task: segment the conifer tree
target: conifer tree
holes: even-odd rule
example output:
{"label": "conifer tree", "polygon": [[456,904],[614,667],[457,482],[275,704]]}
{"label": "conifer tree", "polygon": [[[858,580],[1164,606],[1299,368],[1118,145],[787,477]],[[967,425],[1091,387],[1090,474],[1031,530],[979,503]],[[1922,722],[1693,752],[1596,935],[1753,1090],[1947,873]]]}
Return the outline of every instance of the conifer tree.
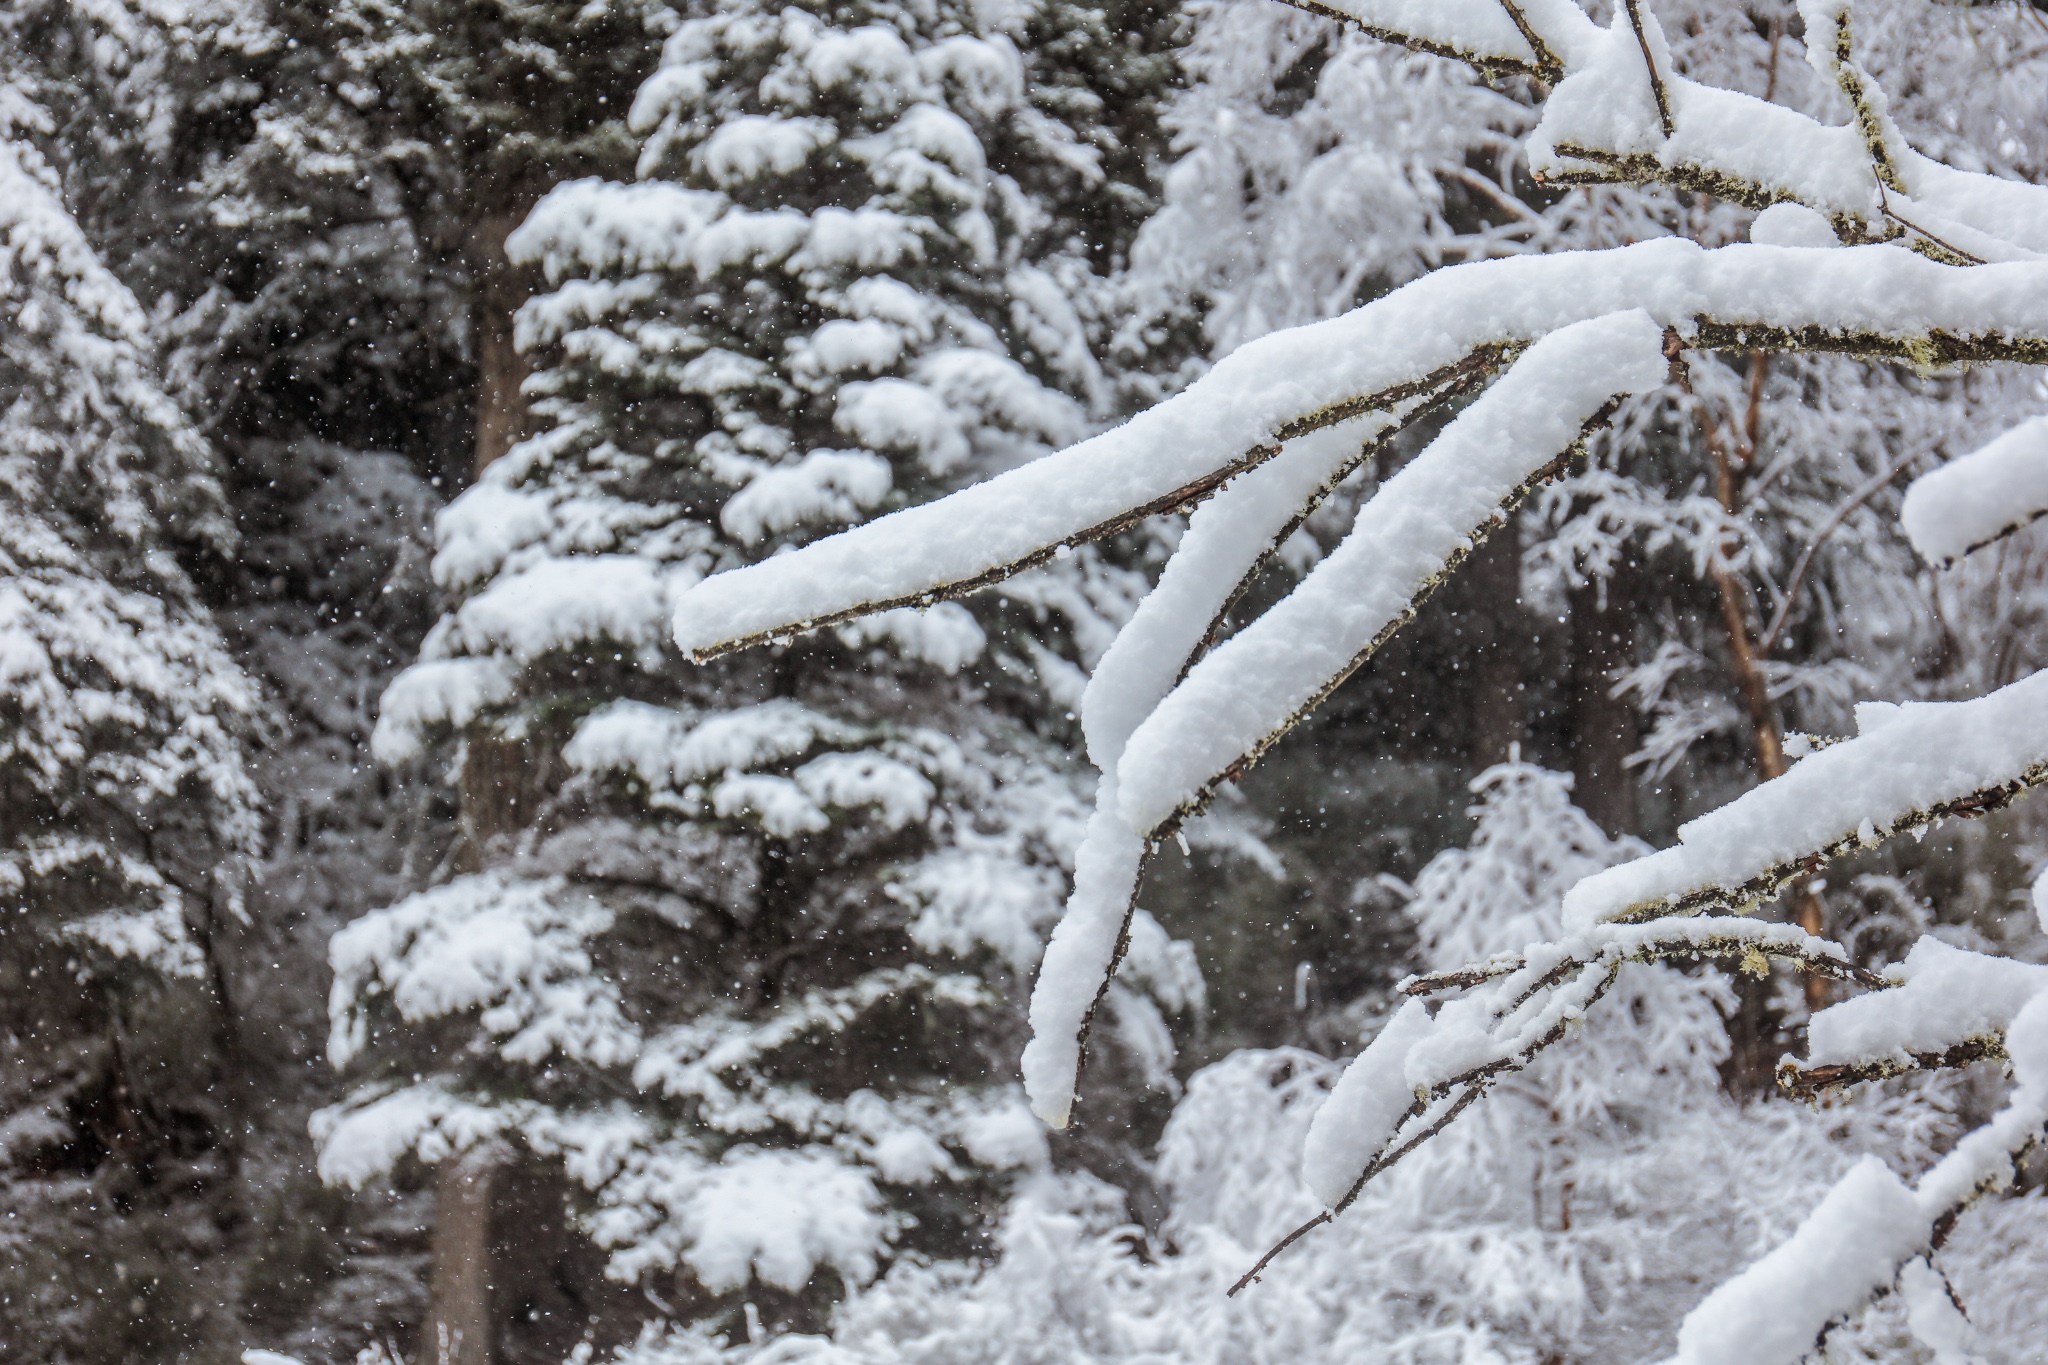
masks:
{"label": "conifer tree", "polygon": [[[980,609],[908,606],[866,624],[733,667],[691,666],[663,642],[671,597],[689,582],[1058,448],[1116,412],[1097,259],[1115,263],[1144,197],[1103,172],[1125,149],[1109,127],[1077,128],[1102,99],[1022,34],[1080,11],[864,3],[853,7],[738,5],[678,21],[631,114],[643,141],[637,183],[572,182],[544,198],[508,246],[555,285],[520,311],[519,341],[543,366],[528,385],[549,428],[514,448],[441,517],[435,573],[452,600],[417,664],[386,692],[376,743],[388,760],[455,737],[466,829],[443,884],[352,926],[335,940],[334,1060],[365,1079],[355,1099],[321,1119],[324,1171],[357,1182],[408,1153],[449,1164],[497,1139],[559,1164],[581,1187],[586,1230],[610,1254],[609,1270],[689,1319],[715,1313],[740,1331],[754,1309],[799,1323],[900,1252],[970,1255],[1012,1176],[1051,1159],[1013,1084],[1023,988],[1062,895],[1085,792],[1060,750],[1066,707],[1141,580],[1095,549],[1057,557]],[[1113,1113],[1172,1089],[1167,1013],[1199,1000],[1187,952],[1141,919],[1131,969],[1104,1002]],[[1131,1146],[1112,1132],[1085,1159],[1133,1178]]]}
{"label": "conifer tree", "polygon": [[208,1311],[170,1277],[168,1259],[214,1235],[189,1195],[232,1181],[236,1135],[235,1025],[216,938],[242,911],[243,880],[261,832],[243,754],[257,699],[200,603],[179,554],[216,557],[233,546],[211,448],[164,389],[146,316],[133,294],[107,269],[60,196],[58,172],[36,144],[57,128],[43,100],[48,72],[0,30],[0,681],[0,896],[7,918],[0,954],[6,1080],[0,1097],[0,1177],[9,1209],[0,1328],[9,1350],[55,1361],[174,1349]]}

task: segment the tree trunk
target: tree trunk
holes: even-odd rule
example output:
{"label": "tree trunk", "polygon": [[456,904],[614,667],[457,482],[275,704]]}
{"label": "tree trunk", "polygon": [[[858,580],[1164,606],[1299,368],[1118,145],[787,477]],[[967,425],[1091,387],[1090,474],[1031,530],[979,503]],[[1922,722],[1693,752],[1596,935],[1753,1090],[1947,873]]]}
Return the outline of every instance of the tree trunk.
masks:
{"label": "tree trunk", "polygon": [[476,476],[532,432],[530,411],[520,388],[533,369],[514,344],[514,316],[533,290],[532,273],[511,263],[505,253],[505,240],[524,218],[524,207],[484,216],[470,231],[467,244],[472,283],[470,314],[477,355],[478,378],[472,475]]}
{"label": "tree trunk", "polygon": [[445,1162],[439,1171],[433,1232],[430,1313],[418,1359],[426,1365],[494,1365],[496,1351],[491,1239],[496,1188],[512,1157],[505,1145],[491,1140]]}
{"label": "tree trunk", "polygon": [[[1787,769],[1781,722],[1764,673],[1750,587],[1722,562],[1714,567],[1713,574],[1730,653],[1731,669],[1751,722],[1758,778],[1766,782],[1784,774]],[[1740,452],[1731,448],[1733,442],[1708,403],[1699,404],[1699,416],[1712,463],[1717,500],[1731,516],[1740,515],[1746,502],[1744,486],[1755,468],[1760,438],[1761,404],[1768,363],[1766,352],[1751,352],[1746,407],[1742,419]],[[1826,910],[1811,879],[1802,879],[1794,884],[1790,898],[1796,921],[1805,932],[1821,937],[1826,931]],[[1811,972],[1804,979],[1808,1006],[1816,1011],[1830,1003],[1830,986],[1827,978]]]}
{"label": "tree trunk", "polygon": [[1640,833],[1641,817],[1636,776],[1626,761],[1640,746],[1638,717],[1633,702],[1612,695],[1619,672],[1634,664],[1633,570],[1623,564],[1604,582],[1589,583],[1572,591],[1569,604],[1572,634],[1569,698],[1575,802],[1612,837]]}
{"label": "tree trunk", "polygon": [[1467,614],[1466,643],[1472,671],[1470,742],[1473,761],[1482,766],[1506,761],[1523,739],[1526,727],[1525,678],[1530,631],[1523,617],[1520,600],[1520,541],[1518,523],[1511,517],[1469,559],[1462,570],[1478,597],[1477,609]]}

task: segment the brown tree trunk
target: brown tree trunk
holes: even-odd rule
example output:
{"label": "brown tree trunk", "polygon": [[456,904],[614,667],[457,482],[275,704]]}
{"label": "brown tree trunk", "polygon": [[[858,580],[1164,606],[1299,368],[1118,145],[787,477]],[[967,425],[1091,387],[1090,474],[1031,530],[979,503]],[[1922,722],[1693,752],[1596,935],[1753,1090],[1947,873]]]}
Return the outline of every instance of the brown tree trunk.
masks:
{"label": "brown tree trunk", "polygon": [[[1722,563],[1713,570],[1733,673],[1751,723],[1758,779],[1769,782],[1787,771],[1781,722],[1770,694],[1758,646],[1758,633],[1749,586]],[[1702,427],[1713,464],[1717,500],[1733,516],[1744,505],[1743,485],[1754,468],[1760,434],[1761,396],[1768,366],[1765,352],[1751,354],[1747,401],[1740,434],[1742,447],[1739,453],[1731,448],[1735,442],[1704,402],[1699,406]],[[1791,896],[1796,921],[1805,932],[1819,936],[1826,932],[1825,909],[1811,879],[1802,879],[1794,885]],[[1830,999],[1828,979],[1809,973],[1804,982],[1810,1008],[1823,1008]]]}
{"label": "brown tree trunk", "polygon": [[442,1164],[438,1178],[432,1248],[430,1312],[418,1358],[427,1365],[494,1365],[496,1350],[491,1245],[496,1187],[511,1161],[511,1152],[502,1143],[485,1142]]}
{"label": "brown tree trunk", "polygon": [[1474,552],[1462,569],[1477,596],[1477,608],[1467,614],[1467,645],[1472,671],[1470,742],[1474,762],[1484,766],[1505,761],[1524,737],[1526,726],[1524,686],[1528,634],[1520,607],[1520,541],[1518,525],[1512,517]]}
{"label": "brown tree trunk", "polygon": [[514,344],[514,314],[531,294],[534,282],[531,271],[514,265],[505,254],[505,240],[524,218],[524,206],[503,212],[488,214],[476,223],[466,239],[472,282],[470,314],[479,367],[472,474],[477,475],[532,432],[530,411],[520,388],[533,369]]}
{"label": "brown tree trunk", "polygon": [[461,827],[466,843],[479,852],[495,840],[522,832],[532,821],[544,796],[545,758],[543,747],[527,739],[506,737],[479,725],[466,735],[460,777]]}
{"label": "brown tree trunk", "polygon": [[[1787,771],[1782,725],[1769,690],[1749,585],[1722,562],[1711,570],[1729,651],[1730,668],[1750,722],[1758,780],[1770,781]],[[1711,463],[1717,500],[1732,517],[1740,513],[1746,502],[1744,485],[1755,468],[1760,436],[1761,403],[1768,362],[1765,352],[1751,353],[1745,408],[1736,424],[1724,427],[1708,402],[1696,406]],[[1770,1086],[1780,1041],[1769,1004],[1770,978],[1736,978],[1737,1011],[1728,1021],[1731,1053],[1722,1070],[1728,1085],[1739,1093],[1760,1094]],[[1826,932],[1826,910],[1812,880],[1800,879],[1789,892],[1794,919],[1805,932],[1819,936]],[[1809,972],[1802,983],[1808,1008],[1816,1011],[1830,1003],[1829,980]]]}
{"label": "brown tree trunk", "polygon": [[1572,591],[1569,604],[1572,634],[1569,698],[1575,802],[1612,836],[1640,833],[1641,819],[1636,776],[1626,761],[1641,746],[1638,716],[1632,700],[1612,696],[1619,672],[1635,663],[1633,571],[1623,564],[1604,583],[1589,583]]}
{"label": "brown tree trunk", "polygon": [[[428,1365],[494,1365],[499,1353],[492,1218],[511,1166],[512,1152],[493,1140],[444,1163],[439,1173],[431,1238],[432,1268],[430,1312],[418,1358]],[[486,209],[468,228],[462,244],[470,279],[469,311],[478,369],[471,474],[476,477],[534,430],[522,387],[532,368],[514,344],[514,315],[534,289],[533,272],[514,265],[506,256],[505,241],[523,220],[533,199],[515,195],[502,209]],[[528,743],[476,726],[466,736],[460,778],[462,842],[455,861],[465,872],[481,870],[492,842],[520,831],[532,820],[542,794],[539,757]]]}

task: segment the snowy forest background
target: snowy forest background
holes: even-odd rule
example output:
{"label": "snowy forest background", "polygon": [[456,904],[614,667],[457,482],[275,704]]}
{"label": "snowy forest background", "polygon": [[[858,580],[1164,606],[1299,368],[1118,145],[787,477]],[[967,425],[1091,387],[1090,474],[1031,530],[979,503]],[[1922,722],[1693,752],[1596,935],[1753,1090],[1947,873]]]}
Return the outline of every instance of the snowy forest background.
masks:
{"label": "snowy forest background", "polygon": [[[1578,469],[1535,496],[1394,639],[1156,858],[1093,1039],[1073,1127],[1043,1128],[1018,1086],[1027,996],[1095,796],[1078,713],[1082,687],[1188,527],[1170,508],[955,603],[903,608],[698,665],[669,641],[673,598],[699,580],[1061,450],[1177,392],[1243,345],[1467,261],[1684,237],[1710,247],[1749,239],[1751,207],[1663,183],[1539,184],[1525,150],[1547,83],[1419,52],[1276,0],[724,0],[13,0],[0,18],[0,1357],[44,1361],[559,1362],[1545,1362],[1662,1359],[1680,1319],[1715,1285],[1777,1244],[1866,1153],[1917,1172],[1999,1105],[1996,1063],[1789,1100],[1773,1073],[1842,985],[1781,966],[1634,965],[1598,1009],[1608,1024],[1529,1066],[1235,1298],[1223,1291],[1321,1202],[1300,1181],[1301,1134],[1346,1059],[1394,1013],[1397,982],[1556,935],[1564,892],[1875,716],[1871,702],[1976,698],[2048,665],[2048,531],[1927,568],[1898,526],[1904,487],[2048,407],[2039,369],[1722,351],[1622,405]],[[1881,970],[1922,938],[2048,964],[2030,885],[2048,863],[2048,824],[2025,802],[1848,857],[1770,908]],[[2039,5],[1873,0],[1857,5],[1859,53],[1914,147],[1961,170],[2048,184],[2048,14]],[[1893,1294],[1826,1339],[1830,1360],[2048,1361],[2048,1209],[2039,1157],[1947,1234],[1938,1262],[1975,1335],[1950,1350]],[[1790,0],[1656,0],[1673,70],[1840,124],[1850,112],[1803,51],[1809,20]],[[1237,609],[1248,620],[1324,559],[1368,499],[1459,407],[1374,448],[1286,538]]]}

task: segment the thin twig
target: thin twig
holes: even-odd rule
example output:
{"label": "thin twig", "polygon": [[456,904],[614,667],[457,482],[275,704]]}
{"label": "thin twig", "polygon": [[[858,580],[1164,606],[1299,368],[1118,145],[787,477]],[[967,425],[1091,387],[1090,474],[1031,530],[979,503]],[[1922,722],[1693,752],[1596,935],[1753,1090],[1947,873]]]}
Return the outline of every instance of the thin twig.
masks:
{"label": "thin twig", "polygon": [[1915,233],[1944,252],[1969,265],[1985,265],[1986,260],[1955,246],[1907,219],[1891,208],[1884,186],[1879,183],[1880,211],[1883,216]]}
{"label": "thin twig", "polygon": [[1543,78],[1554,81],[1562,71],[1562,63],[1525,15],[1516,0],[1498,0],[1529,46],[1536,59],[1539,71]]}
{"label": "thin twig", "polygon": [[1644,58],[1664,137],[1669,140],[1675,133],[1675,123],[1671,111],[1668,93],[1656,66],[1641,17],[1639,0],[1623,0],[1625,9],[1636,36]]}
{"label": "thin twig", "polygon": [[1888,485],[1910,465],[1922,457],[1919,451],[1897,461],[1885,471],[1865,483],[1840,505],[1805,548],[1796,564],[1773,616],[1757,645],[1758,656],[1767,657],[1779,639],[1804,578],[1819,547],[1855,510]]}
{"label": "thin twig", "polygon": [[1291,1231],[1259,1258],[1255,1265],[1236,1281],[1226,1293],[1226,1297],[1232,1297],[1258,1279],[1262,1271],[1282,1252],[1295,1242],[1317,1227],[1332,1221],[1334,1214],[1326,1210]]}
{"label": "thin twig", "polygon": [[1806,1067],[1789,1060],[1779,1066],[1776,1079],[1779,1086],[1798,1098],[1810,1098],[1825,1089],[1893,1077],[1911,1072],[1959,1068],[1978,1061],[2001,1059],[2006,1056],[2003,1035],[1994,1033],[1967,1039],[1937,1053],[1911,1052],[1905,1061],[1890,1057]]}

